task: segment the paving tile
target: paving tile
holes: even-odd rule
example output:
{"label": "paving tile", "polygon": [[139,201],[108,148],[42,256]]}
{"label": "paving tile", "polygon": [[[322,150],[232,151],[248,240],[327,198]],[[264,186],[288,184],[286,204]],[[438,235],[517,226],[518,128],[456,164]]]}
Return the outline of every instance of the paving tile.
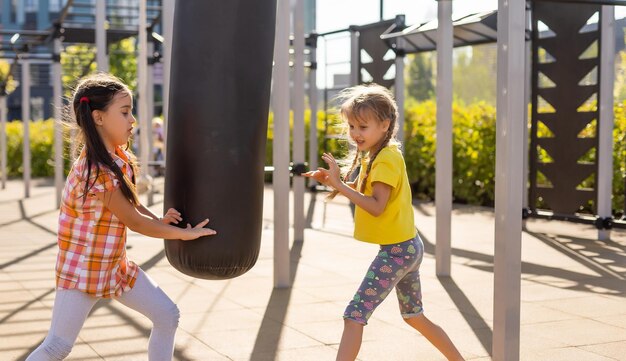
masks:
{"label": "paving tile", "polygon": [[596,345],[580,346],[580,349],[617,360],[623,360],[626,356],[626,340],[616,342],[597,344]]}

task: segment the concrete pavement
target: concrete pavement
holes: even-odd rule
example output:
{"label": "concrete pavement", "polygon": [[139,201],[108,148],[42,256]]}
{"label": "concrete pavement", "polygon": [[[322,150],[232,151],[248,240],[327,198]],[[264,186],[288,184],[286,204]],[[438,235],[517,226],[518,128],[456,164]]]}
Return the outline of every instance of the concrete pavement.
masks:
{"label": "concrete pavement", "polygon": [[[334,361],[343,325],[341,315],[376,251],[377,247],[352,240],[352,217],[347,201],[339,197],[324,206],[323,194],[307,195],[309,228],[305,231],[305,241],[291,245],[291,269],[293,288],[273,289],[273,270],[272,189],[266,186],[261,253],[256,266],[246,274],[233,280],[211,281],[196,279],[183,275],[170,266],[164,256],[162,241],[130,233],[128,253],[165,291],[180,306],[181,319],[176,341],[174,360]],[[598,241],[593,227],[556,221],[530,220],[522,237],[521,360],[626,360],[626,232],[615,229],[609,242]],[[54,189],[46,180],[36,181],[29,199],[23,199],[23,183],[11,180],[0,195],[0,360],[23,360],[43,339],[49,326],[54,296],[54,274],[57,211],[54,206]],[[433,203],[415,203],[416,222],[426,246],[426,253],[421,269],[425,310],[429,317],[444,328],[468,360],[490,360],[493,314],[493,211],[485,207],[454,206],[452,236],[453,241],[452,278],[436,278],[434,258],[435,222]],[[143,316],[113,301],[101,301],[87,320],[69,360],[147,360],[147,341],[151,324]],[[393,293],[377,310],[366,328],[359,361],[443,360],[434,347],[401,320]],[[157,193],[154,210],[160,214],[162,196]]]}

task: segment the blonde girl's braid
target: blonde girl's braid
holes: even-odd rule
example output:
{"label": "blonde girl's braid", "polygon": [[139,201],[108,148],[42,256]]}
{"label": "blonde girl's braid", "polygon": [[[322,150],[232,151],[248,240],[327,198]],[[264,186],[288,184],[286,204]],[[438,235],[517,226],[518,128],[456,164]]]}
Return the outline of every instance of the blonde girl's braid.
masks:
{"label": "blonde girl's braid", "polygon": [[368,164],[366,172],[362,182],[361,183],[359,192],[364,193],[368,177],[375,159],[382,149],[383,149],[387,146],[389,142],[392,137],[393,131],[392,127],[390,126],[384,139],[379,148],[374,154],[369,161]]}
{"label": "blonde girl's braid", "polygon": [[[351,166],[349,170],[344,176],[343,181],[347,183],[350,179],[355,169],[358,162],[359,156],[359,152],[357,151],[354,158]],[[338,190],[334,190],[325,198],[328,200],[332,200],[339,192]]]}

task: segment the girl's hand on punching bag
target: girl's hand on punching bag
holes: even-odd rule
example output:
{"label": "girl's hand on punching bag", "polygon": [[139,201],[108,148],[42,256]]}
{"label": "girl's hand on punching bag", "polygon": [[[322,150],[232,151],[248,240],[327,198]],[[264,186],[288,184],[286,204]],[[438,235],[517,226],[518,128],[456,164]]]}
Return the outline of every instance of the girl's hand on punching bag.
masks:
{"label": "girl's hand on punching bag", "polygon": [[180,212],[173,208],[169,208],[165,215],[160,219],[160,221],[166,224],[178,224],[181,220],[182,222],[182,217]]}
{"label": "girl's hand on punching bag", "polygon": [[193,240],[205,236],[209,236],[214,235],[217,233],[215,230],[208,228],[204,228],[209,222],[208,218],[193,227],[188,223],[186,228],[184,230],[184,235],[179,239],[184,240]]}

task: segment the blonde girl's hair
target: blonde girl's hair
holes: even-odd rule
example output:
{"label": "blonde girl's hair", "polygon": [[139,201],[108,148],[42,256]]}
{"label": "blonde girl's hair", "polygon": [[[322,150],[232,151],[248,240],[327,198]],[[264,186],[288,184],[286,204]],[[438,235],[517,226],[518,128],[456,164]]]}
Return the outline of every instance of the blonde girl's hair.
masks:
{"label": "blonde girl's hair", "polygon": [[[340,116],[344,123],[347,123],[349,119],[355,120],[360,123],[373,119],[382,122],[388,119],[390,123],[386,134],[379,146],[369,155],[369,160],[364,175],[363,179],[360,185],[359,192],[363,193],[373,163],[381,150],[389,144],[399,145],[400,144],[396,138],[397,130],[398,109],[392,94],[388,89],[377,84],[372,83],[368,85],[361,85],[345,89],[339,94],[338,98],[340,101]],[[352,177],[360,158],[365,155],[355,151],[353,157],[350,167],[344,174],[344,182],[349,181]],[[334,198],[338,192],[335,190],[329,194],[328,199]],[[348,135],[348,141],[353,142]]]}
{"label": "blonde girl's hair", "polygon": [[[107,73],[97,73],[83,78],[78,82],[72,97],[70,106],[75,118],[65,122],[74,128],[78,128],[79,134],[78,140],[81,146],[76,148],[79,152],[85,149],[87,165],[87,171],[83,201],[85,200],[89,190],[93,187],[102,169],[112,171],[120,181],[120,189],[125,197],[134,205],[138,206],[139,202],[135,187],[135,175],[137,171],[135,160],[131,153],[130,165],[133,169],[133,176],[130,180],[117,165],[107,150],[96,128],[96,124],[91,112],[97,110],[106,111],[113,101],[114,96],[120,93],[132,94],[128,87],[119,79]],[[92,166],[96,172],[93,182],[89,183]],[[72,113],[66,110],[66,116]],[[125,150],[129,150],[128,143]]]}

